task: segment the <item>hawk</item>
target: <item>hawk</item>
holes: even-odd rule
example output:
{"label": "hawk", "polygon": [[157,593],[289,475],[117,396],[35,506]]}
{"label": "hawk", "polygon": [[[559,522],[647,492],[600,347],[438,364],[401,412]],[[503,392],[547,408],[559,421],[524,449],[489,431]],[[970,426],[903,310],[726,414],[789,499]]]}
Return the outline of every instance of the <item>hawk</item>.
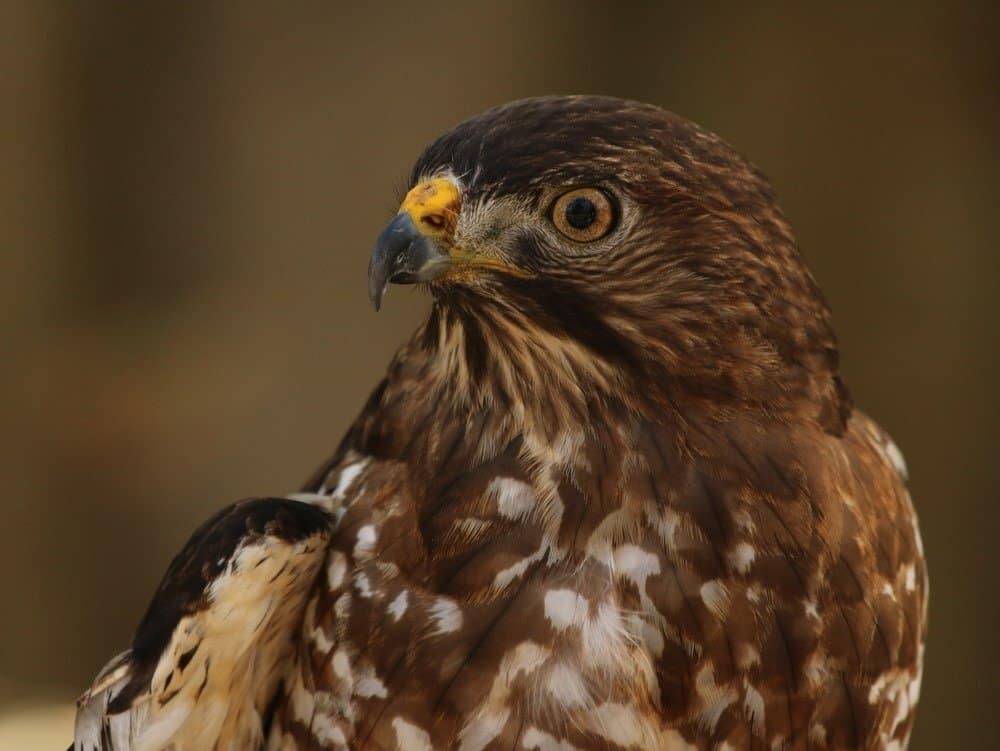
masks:
{"label": "hawk", "polygon": [[494,108],[441,135],[418,159],[400,209],[377,240],[368,271],[369,292],[377,309],[389,284],[424,284],[434,298],[429,317],[399,352],[333,456],[296,495],[237,502],[204,524],[173,562],[127,650],[105,668],[79,702],[75,749],[485,750],[905,749],[919,692],[928,599],[925,564],[901,455],[887,434],[854,406],[841,378],[830,313],[764,177],[717,136],[657,107],[617,99],[585,96],[529,99]]}

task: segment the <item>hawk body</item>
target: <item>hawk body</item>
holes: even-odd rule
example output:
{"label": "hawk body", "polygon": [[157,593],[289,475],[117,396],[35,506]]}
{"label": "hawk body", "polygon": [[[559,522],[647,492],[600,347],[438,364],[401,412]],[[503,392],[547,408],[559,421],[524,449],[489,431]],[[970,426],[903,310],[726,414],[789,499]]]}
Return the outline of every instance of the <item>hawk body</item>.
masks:
{"label": "hawk body", "polygon": [[[255,537],[301,562],[273,609],[281,632],[254,627],[223,673],[234,688],[217,692],[219,720],[194,741],[183,719],[165,748],[216,748],[329,749],[678,749],[905,749],[919,692],[926,607],[926,577],[919,537],[897,450],[885,433],[854,407],[840,378],[829,313],[763,177],[719,139],[660,109],[614,99],[569,96],[515,102],[465,122],[430,146],[416,165],[401,213],[379,239],[369,276],[376,303],[388,282],[426,282],[436,298],[430,317],[398,354],[334,456],[290,504],[331,517],[306,535]],[[132,668],[125,684],[98,682],[81,708],[108,725],[164,698],[156,676],[191,673],[173,647],[160,643],[156,671]],[[200,594],[189,621],[215,621],[219,604]],[[246,578],[245,598],[275,598],[273,584]],[[150,611],[174,607],[169,574]],[[210,538],[202,534],[174,563],[197,559]],[[209,570],[200,585],[206,593],[221,579]],[[552,208],[573,205],[564,222]],[[105,740],[94,748],[133,748]]]}

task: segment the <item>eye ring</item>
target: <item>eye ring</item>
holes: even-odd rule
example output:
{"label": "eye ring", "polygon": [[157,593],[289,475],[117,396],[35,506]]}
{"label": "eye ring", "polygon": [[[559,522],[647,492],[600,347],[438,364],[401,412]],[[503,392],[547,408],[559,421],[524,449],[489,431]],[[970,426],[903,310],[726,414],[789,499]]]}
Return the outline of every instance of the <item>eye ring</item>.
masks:
{"label": "eye ring", "polygon": [[583,243],[595,241],[605,236],[614,228],[617,213],[610,197],[603,190],[588,187],[574,189],[560,195],[553,203],[550,216],[551,221],[561,234],[574,241]]}

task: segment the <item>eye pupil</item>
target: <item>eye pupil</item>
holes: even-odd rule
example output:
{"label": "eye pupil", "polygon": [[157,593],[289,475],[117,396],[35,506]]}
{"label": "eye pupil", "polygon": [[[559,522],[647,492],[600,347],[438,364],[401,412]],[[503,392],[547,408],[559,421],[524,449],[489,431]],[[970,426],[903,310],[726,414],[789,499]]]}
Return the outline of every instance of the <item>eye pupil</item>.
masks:
{"label": "eye pupil", "polygon": [[580,230],[585,229],[595,222],[597,215],[597,209],[594,204],[590,199],[583,197],[577,197],[569,202],[566,206],[565,211],[565,218],[567,223],[572,227]]}

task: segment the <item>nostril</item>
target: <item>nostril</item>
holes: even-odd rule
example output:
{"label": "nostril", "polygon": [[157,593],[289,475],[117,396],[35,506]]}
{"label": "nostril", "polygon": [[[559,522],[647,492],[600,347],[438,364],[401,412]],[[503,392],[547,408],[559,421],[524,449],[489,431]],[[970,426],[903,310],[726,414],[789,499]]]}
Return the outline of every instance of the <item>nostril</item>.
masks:
{"label": "nostril", "polygon": [[421,222],[428,225],[433,229],[438,230],[444,227],[445,223],[444,217],[440,214],[434,213],[430,213],[421,217]]}

